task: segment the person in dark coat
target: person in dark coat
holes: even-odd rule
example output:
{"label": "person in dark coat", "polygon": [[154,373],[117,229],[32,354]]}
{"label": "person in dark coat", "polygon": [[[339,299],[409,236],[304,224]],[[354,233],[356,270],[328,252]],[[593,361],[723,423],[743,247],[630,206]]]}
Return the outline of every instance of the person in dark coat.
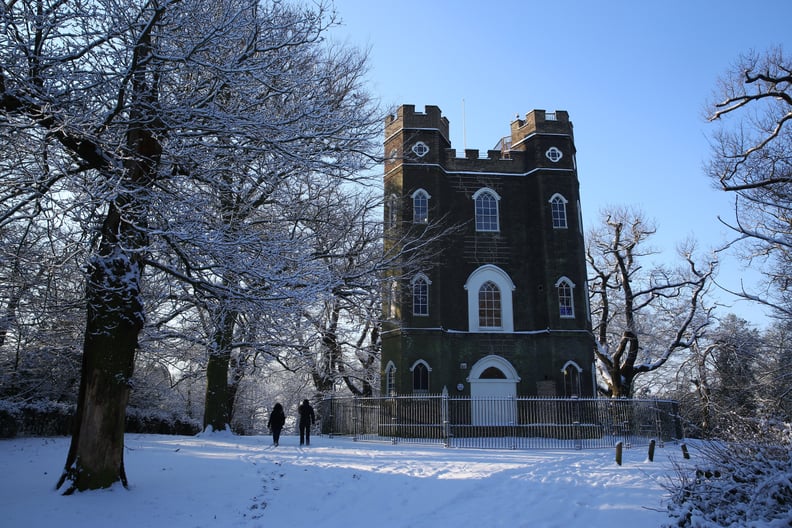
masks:
{"label": "person in dark coat", "polygon": [[310,404],[308,399],[305,399],[298,408],[299,418],[300,445],[310,445],[310,431],[311,427],[315,422],[315,415],[314,410]]}
{"label": "person in dark coat", "polygon": [[267,425],[272,434],[274,445],[278,447],[280,435],[286,419],[282,405],[280,403],[276,403],[273,407]]}

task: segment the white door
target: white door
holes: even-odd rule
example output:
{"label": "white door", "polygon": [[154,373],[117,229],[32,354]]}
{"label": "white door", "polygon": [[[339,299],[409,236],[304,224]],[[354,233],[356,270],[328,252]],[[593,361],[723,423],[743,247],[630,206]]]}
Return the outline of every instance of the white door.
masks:
{"label": "white door", "polygon": [[517,416],[516,407],[516,386],[520,379],[516,371],[509,361],[497,355],[488,355],[479,360],[471,369],[471,373],[469,379],[471,394],[471,421],[473,425],[515,425]]}
{"label": "white door", "polygon": [[470,379],[471,393],[471,417],[473,425],[514,425],[516,421],[516,382],[508,379],[492,379],[476,380]]}

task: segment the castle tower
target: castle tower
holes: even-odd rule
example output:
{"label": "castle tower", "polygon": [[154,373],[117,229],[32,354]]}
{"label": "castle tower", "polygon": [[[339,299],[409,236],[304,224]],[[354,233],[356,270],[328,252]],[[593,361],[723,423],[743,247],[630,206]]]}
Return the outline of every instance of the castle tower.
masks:
{"label": "castle tower", "polygon": [[586,285],[586,268],[573,128],[566,111],[534,110],[511,124],[511,134],[482,156],[478,150],[466,149],[460,158],[449,142],[449,122],[434,105],[418,113],[412,105],[403,105],[385,121],[385,245],[402,243],[429,224],[440,222],[461,227],[439,242],[440,256],[422,269],[395,270],[384,291],[382,350],[382,394],[435,394],[447,389],[451,395],[494,396],[593,396],[593,343]]}

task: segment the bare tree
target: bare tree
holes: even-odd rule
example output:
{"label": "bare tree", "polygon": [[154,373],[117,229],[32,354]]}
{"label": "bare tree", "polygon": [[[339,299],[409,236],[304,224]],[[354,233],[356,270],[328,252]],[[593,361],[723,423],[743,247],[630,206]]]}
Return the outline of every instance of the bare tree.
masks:
{"label": "bare tree", "polygon": [[772,308],[781,316],[787,319],[792,315],[792,284],[789,279],[792,268],[792,132],[792,59],[778,46],[763,53],[751,52],[740,57],[733,67],[720,79],[714,102],[708,108],[708,120],[721,124],[712,136],[712,153],[707,173],[719,187],[734,197],[733,217],[722,221],[733,229],[748,262],[755,261],[768,264],[763,268],[766,290],[762,292],[742,290],[737,293],[744,297]]}
{"label": "bare tree", "polygon": [[689,348],[698,334],[709,324],[708,312],[702,305],[715,265],[707,262],[702,269],[695,261],[692,247],[682,248],[680,252],[685,265],[677,269],[656,266],[648,269],[644,268],[653,252],[646,243],[656,229],[640,213],[624,209],[603,212],[603,224],[587,234],[587,260],[589,267],[589,286],[596,345],[595,356],[600,376],[604,384],[598,390],[612,397],[631,397],[636,376],[659,369],[677,352]]}

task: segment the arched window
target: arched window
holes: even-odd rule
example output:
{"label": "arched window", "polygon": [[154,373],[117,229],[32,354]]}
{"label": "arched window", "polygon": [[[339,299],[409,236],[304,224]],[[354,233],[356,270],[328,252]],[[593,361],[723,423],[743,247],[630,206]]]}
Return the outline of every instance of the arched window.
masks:
{"label": "arched window", "polygon": [[392,228],[398,226],[399,204],[399,200],[397,195],[393,194],[388,197],[386,202],[385,213],[385,220],[386,228]]}
{"label": "arched window", "polygon": [[496,284],[490,281],[486,281],[479,289],[479,326],[485,328],[496,328],[498,329],[502,327],[501,296],[500,290]]}
{"label": "arched window", "polygon": [[429,394],[429,376],[431,369],[427,363],[423,360],[418,360],[411,366],[413,385],[413,393],[422,394]]}
{"label": "arched window", "polygon": [[389,361],[385,369],[386,395],[391,396],[396,395],[395,384],[395,380],[396,368],[393,362]]}
{"label": "arched window", "polygon": [[565,229],[568,227],[567,222],[567,216],[566,207],[567,201],[561,194],[555,193],[548,202],[551,204],[551,209],[552,225],[554,229]]}
{"label": "arched window", "polygon": [[399,288],[398,283],[395,279],[390,279],[385,284],[383,295],[383,313],[385,318],[390,319],[397,318],[399,315],[398,305],[399,301],[398,288]]}
{"label": "arched window", "polygon": [[574,313],[573,290],[575,286],[567,277],[562,277],[556,282],[555,286],[557,289],[558,295],[559,315],[563,318],[574,318]]}
{"label": "arched window", "polygon": [[428,204],[431,196],[423,189],[418,189],[412,194],[413,204],[413,223],[419,223],[423,224],[428,223],[428,218],[429,208]]}
{"label": "arched window", "polygon": [[391,298],[390,283],[386,282],[381,285],[382,295],[382,313],[383,317],[387,319],[391,317]]}
{"label": "arched window", "polygon": [[507,273],[495,265],[487,264],[476,269],[468,278],[464,286],[467,291],[468,307],[468,327],[470,332],[510,332],[514,331],[513,314],[513,292],[515,287]]}
{"label": "arched window", "polygon": [[499,222],[498,203],[500,196],[491,189],[483,188],[477,191],[473,196],[474,202],[476,231],[483,232],[495,232],[499,231]]}
{"label": "arched window", "polygon": [[412,280],[413,315],[421,316],[425,316],[429,315],[429,286],[431,282],[426,275],[419,273]]}
{"label": "arched window", "polygon": [[564,377],[564,395],[567,397],[581,397],[581,376],[583,369],[575,362],[570,360],[563,366],[562,370]]}

